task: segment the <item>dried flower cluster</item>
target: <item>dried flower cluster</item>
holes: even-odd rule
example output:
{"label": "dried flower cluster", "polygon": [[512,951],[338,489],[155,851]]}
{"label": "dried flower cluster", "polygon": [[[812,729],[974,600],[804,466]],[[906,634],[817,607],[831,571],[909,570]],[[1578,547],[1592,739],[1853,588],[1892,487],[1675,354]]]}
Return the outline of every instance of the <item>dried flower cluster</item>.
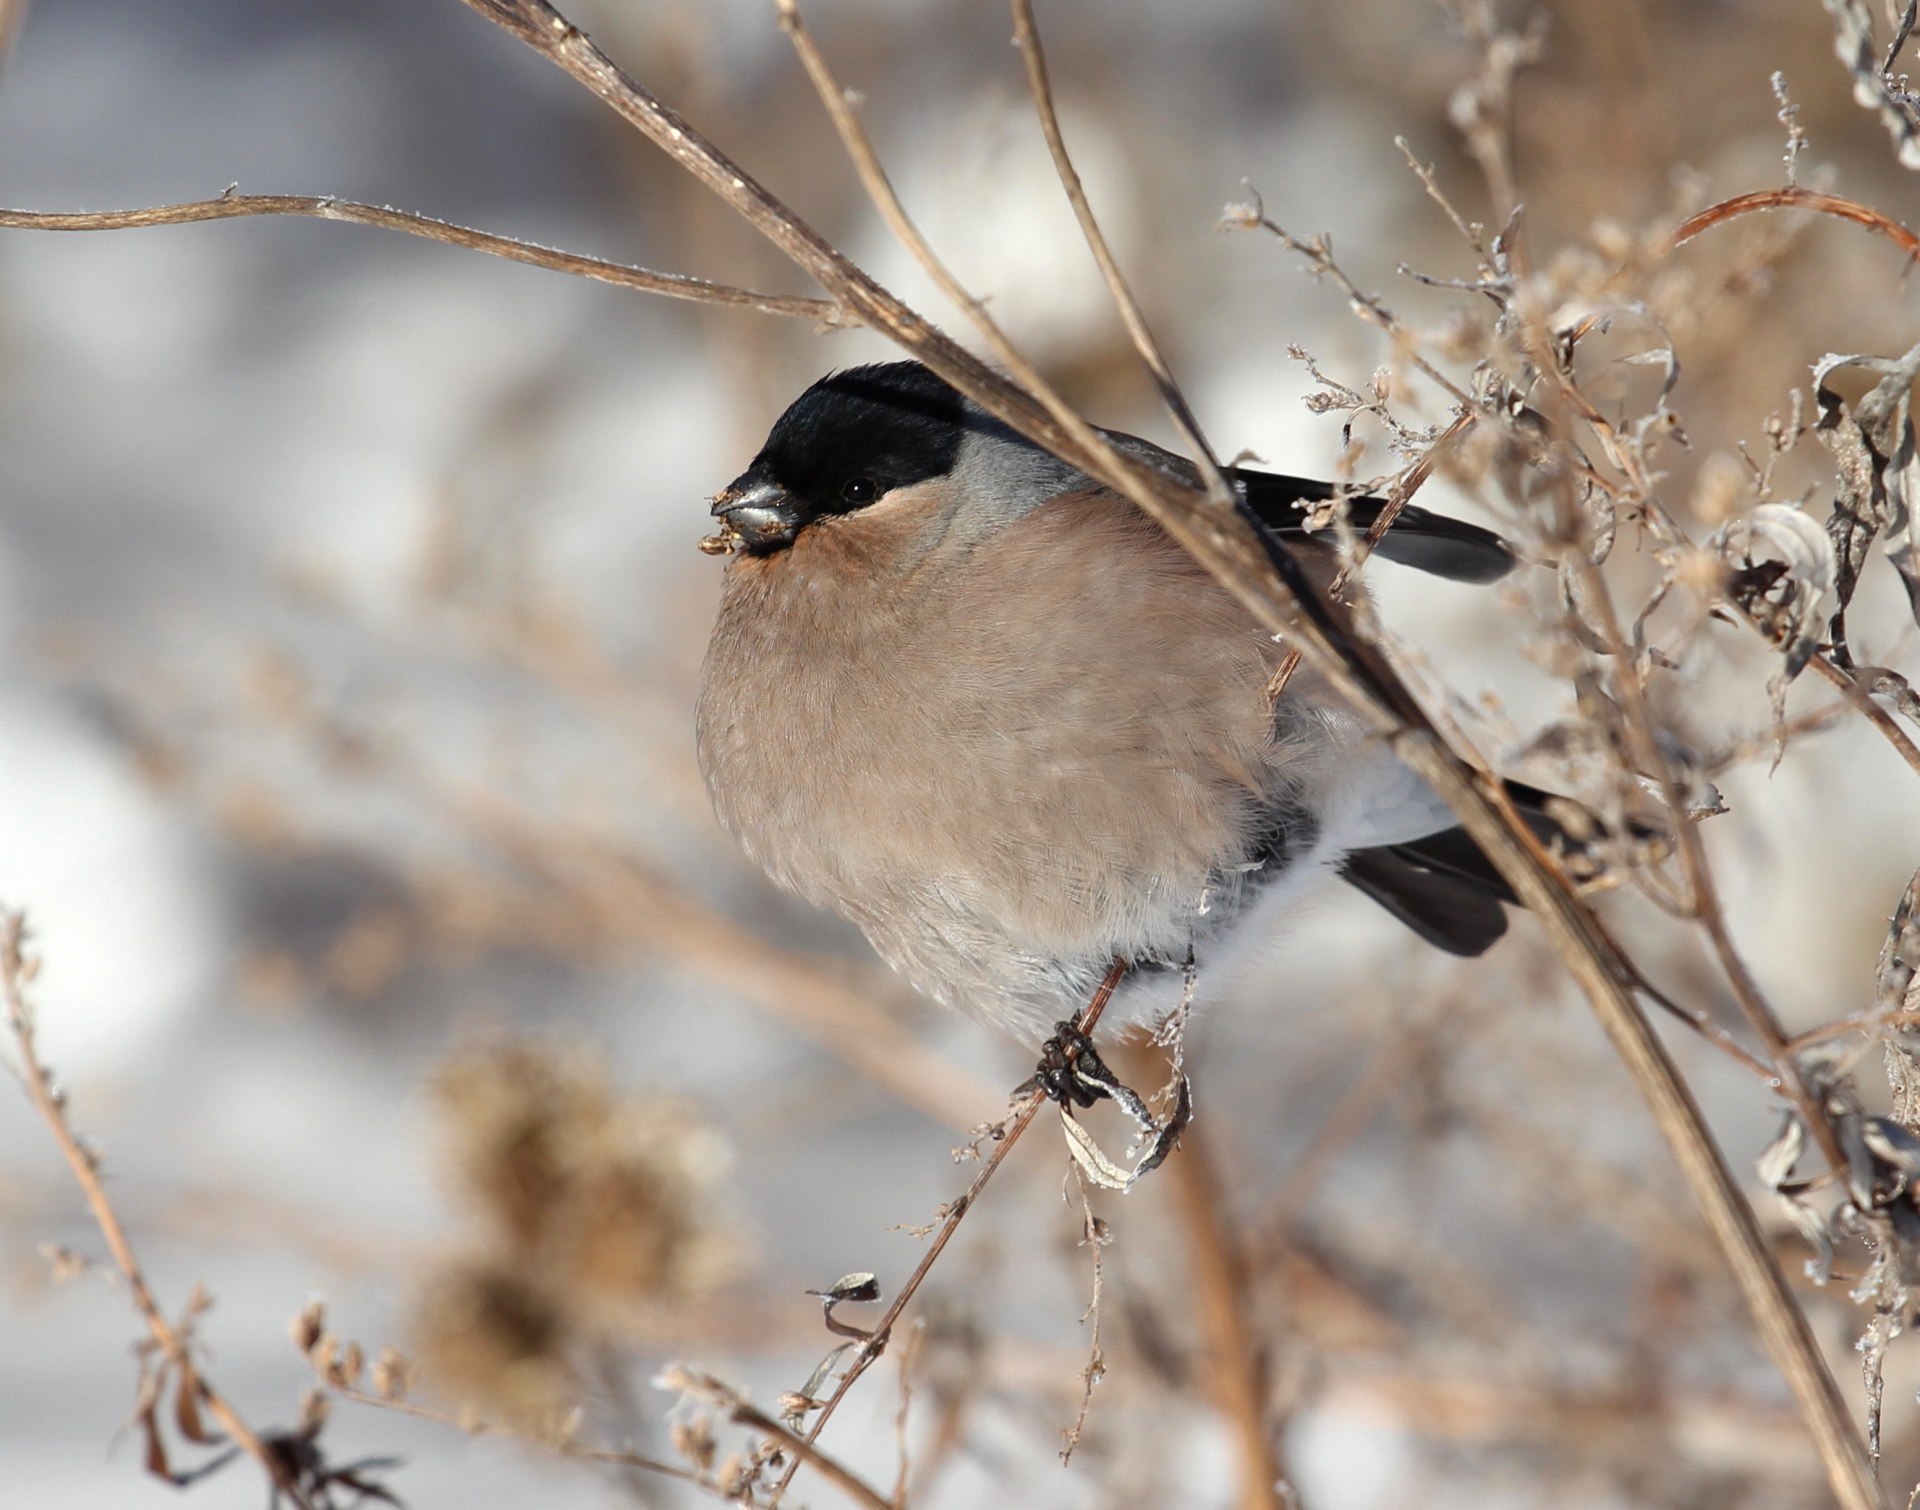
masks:
{"label": "dried flower cluster", "polygon": [[596,1347],[619,1341],[638,1317],[676,1314],[713,1296],[735,1268],[735,1242],[717,1223],[712,1190],[726,1163],[724,1145],[680,1099],[613,1093],[602,1070],[583,1054],[527,1042],[512,1042],[460,1052],[439,1071],[434,1086],[451,1186],[478,1233],[469,1250],[432,1271],[420,1286],[414,1323],[415,1349],[425,1379],[439,1394],[526,1422],[549,1422],[579,1403],[586,1389],[582,1359]]}

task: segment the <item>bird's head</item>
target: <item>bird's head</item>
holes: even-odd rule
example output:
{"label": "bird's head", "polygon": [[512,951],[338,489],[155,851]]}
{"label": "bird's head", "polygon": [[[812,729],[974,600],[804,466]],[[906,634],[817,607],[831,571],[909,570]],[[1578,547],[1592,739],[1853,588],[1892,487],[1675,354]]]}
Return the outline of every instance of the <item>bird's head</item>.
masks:
{"label": "bird's head", "polygon": [[858,513],[902,488],[951,475],[957,465],[972,418],[970,407],[956,390],[917,362],[862,366],[824,378],[807,389],[779,418],[751,466],[713,499],[711,511],[748,554],[765,554],[785,548],[805,529],[821,519]]}

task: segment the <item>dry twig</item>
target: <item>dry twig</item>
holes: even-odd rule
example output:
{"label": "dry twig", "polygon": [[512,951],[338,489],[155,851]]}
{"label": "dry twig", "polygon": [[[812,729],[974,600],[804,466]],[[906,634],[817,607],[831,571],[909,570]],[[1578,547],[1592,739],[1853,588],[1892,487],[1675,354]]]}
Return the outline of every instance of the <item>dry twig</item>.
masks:
{"label": "dry twig", "polygon": [[766,293],[719,284],[697,277],[662,273],[555,249],[406,212],[323,196],[243,195],[230,190],[216,199],[122,211],[67,213],[0,209],[0,227],[57,231],[109,231],[258,216],[294,216],[374,226],[622,287],[675,299],[816,320],[826,327],[844,323],[843,312],[833,301]]}
{"label": "dry twig", "polygon": [[[31,1104],[59,1148],[162,1361],[158,1374],[143,1379],[142,1419],[147,1433],[147,1466],[155,1475],[174,1480],[159,1434],[157,1410],[170,1379],[174,1393],[176,1420],[187,1439],[210,1444],[219,1440],[198,1426],[198,1412],[204,1408],[235,1446],[258,1463],[277,1493],[287,1496],[299,1510],[314,1510],[305,1486],[281,1453],[247,1423],[236,1407],[207,1380],[193,1354],[190,1332],[170,1319],[153,1292],[128,1235],[102,1181],[97,1154],[85,1146],[68,1119],[65,1097],[38,1055],[33,1011],[25,991],[36,971],[38,962],[25,953],[27,929],[21,913],[0,915],[0,994],[18,1058],[17,1072]],[[204,1307],[205,1301],[197,1301],[190,1314]]]}
{"label": "dry twig", "polygon": [[[989,1182],[1047,1101],[1037,1088],[986,1134],[996,1145],[967,1189],[940,1212],[940,1223],[920,1261],[866,1339],[854,1349],[851,1362],[821,1406],[804,1439],[810,1444],[817,1441],[826,1423],[861,1375],[882,1355],[901,1316]],[[1081,1033],[1090,1035],[1105,1011],[1125,971],[1125,964],[1115,963],[1076,1023]],[[777,1506],[798,1467],[797,1462],[787,1469],[771,1497],[770,1506]]]}

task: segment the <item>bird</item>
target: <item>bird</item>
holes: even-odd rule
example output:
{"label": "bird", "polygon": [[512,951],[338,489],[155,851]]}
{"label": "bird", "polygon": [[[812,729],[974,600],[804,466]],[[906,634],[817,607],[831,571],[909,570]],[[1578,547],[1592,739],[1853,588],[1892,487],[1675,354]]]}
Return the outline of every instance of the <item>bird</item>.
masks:
{"label": "bird", "polygon": [[[1504,933],[1514,894],[1437,796],[1303,664],[1276,698],[1272,681],[1287,650],[1137,505],[1023,437],[917,361],[851,367],[813,382],[779,417],[747,469],[710,501],[727,564],[695,707],[698,763],[720,823],[778,886],[854,922],[882,958],[922,992],[1027,1042],[1065,1024],[1116,967],[1124,969],[1107,1023],[1156,1023],[1215,976],[1228,977],[1303,914],[1313,893],[1344,880],[1440,950],[1478,956]],[[1492,531],[1408,505],[1376,546],[1378,556],[1446,579],[1490,584],[1514,568],[1516,554]],[[1225,473],[1246,511],[1324,590],[1339,563],[1328,532],[1309,531],[1306,508],[1341,496],[1332,484],[1237,466]],[[1100,431],[1119,450],[1191,484],[1193,464],[1135,435]],[[1545,840],[1561,838],[1548,794],[1510,783],[1511,797]],[[1381,499],[1349,496],[1343,505],[1356,529],[1380,517]]]}

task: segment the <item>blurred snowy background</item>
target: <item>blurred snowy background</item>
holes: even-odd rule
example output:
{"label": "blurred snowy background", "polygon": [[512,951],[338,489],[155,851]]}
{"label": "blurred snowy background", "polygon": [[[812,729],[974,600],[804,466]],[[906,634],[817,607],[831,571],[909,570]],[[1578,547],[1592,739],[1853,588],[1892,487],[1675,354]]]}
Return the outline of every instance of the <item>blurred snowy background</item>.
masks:
{"label": "blurred snowy background", "polygon": [[[666,1262],[613,1269],[670,1278],[591,1320],[593,1424],[669,1455],[653,1373],[683,1356],[772,1399],[800,1385],[829,1342],[803,1290],[869,1268],[891,1294],[920,1252],[910,1233],[968,1177],[947,1152],[1031,1066],[1032,1053],[906,1000],[850,932],[771,893],[714,830],[691,761],[691,695],[720,567],[697,553],[709,494],[738,471],[783,403],[823,370],[887,355],[876,338],[664,302],[361,227],[249,221],[90,236],[0,233],[0,896],[37,926],[44,1040],[164,1298],[208,1285],[207,1369],[257,1424],[290,1424],[309,1376],[284,1324],[312,1296],[369,1348],[394,1341],[489,1405],[484,1315],[463,1330],[457,1302],[505,1242],[476,1164],[518,1082],[572,1101],[681,1163]],[[1810,1452],[1633,1093],[1527,923],[1487,961],[1436,958],[1357,898],[1329,897],[1275,953],[1270,981],[1195,1033],[1205,1151],[1245,1243],[1283,1463],[1309,1507],[1824,1503]],[[243,190],[359,198],[649,266],[801,292],[799,276],[567,79],[452,0],[64,0],[32,6],[0,80],[0,204],[49,209],[133,207]],[[1265,239],[1214,230],[1246,180],[1293,231],[1328,231],[1357,281],[1418,312],[1442,307],[1395,265],[1457,275],[1466,263],[1392,144],[1397,133],[1479,207],[1445,109],[1472,56],[1425,0],[1135,0],[1042,10],[1070,142],[1210,434],[1293,472],[1332,473],[1340,426],[1307,413],[1295,343],[1356,386],[1385,358],[1377,337]],[[1037,1129],[934,1275],[910,1441],[928,1506],[1215,1506],[1237,1500],[1234,1435],[1210,1398],[1174,1181],[1107,1203],[1106,1377],[1074,1465],[1054,1459],[1080,1397],[1087,1273],[1054,1133]],[[1522,90],[1518,152],[1539,247],[1780,181],[1777,67],[1844,193],[1912,220],[1914,183],[1852,100],[1814,0],[1555,0],[1547,63]],[[1032,124],[1003,8],[948,0],[819,0],[806,9],[928,235],[1090,415],[1169,439],[1110,315]],[[1713,843],[1739,939],[1796,1022],[1865,1006],[1886,917],[1920,856],[1920,817],[1888,748],[1848,723],[1730,771]],[[45,1135],[11,1094],[0,1111],[0,1498],[22,1506],[174,1505],[126,1434],[136,1321],[98,1274],[53,1285],[41,1245],[99,1250]],[[1700,283],[1678,395],[1695,449],[1668,453],[1676,509],[1829,350],[1898,354],[1920,334],[1897,254],[1849,227],[1736,226],[1688,257]],[[763,0],[578,0],[571,14],[617,57],[900,293],[938,308],[869,212]],[[564,1506],[675,1497],[501,1441],[342,1405],[327,1435],[335,1457],[402,1456],[381,1478],[412,1506]],[[1389,622],[1470,699],[1493,694],[1519,740],[1562,701],[1501,595],[1403,578],[1374,572]],[[919,1087],[875,1075],[804,1018],[879,1003],[939,1057]],[[1743,1171],[1776,1121],[1752,1082],[1686,1039],[1675,1044]],[[825,1442],[890,1484],[897,1397],[891,1360],[862,1383]],[[1766,730],[1763,651],[1743,682],[1697,685],[1684,717],[1703,748]],[[1920,1471],[1920,1412],[1903,1373],[1889,1387],[1890,1482]],[[195,1505],[257,1507],[265,1491],[244,1465],[189,1490]],[[1901,664],[1885,585],[1862,611],[1863,659]],[[1675,938],[1667,979],[1720,1009],[1696,948]],[[1815,1323],[1849,1381],[1852,1312],[1816,1299]],[[1620,927],[1664,926],[1624,898]],[[1393,467],[1376,434],[1360,475]],[[837,1502],[808,1476],[797,1502]]]}

